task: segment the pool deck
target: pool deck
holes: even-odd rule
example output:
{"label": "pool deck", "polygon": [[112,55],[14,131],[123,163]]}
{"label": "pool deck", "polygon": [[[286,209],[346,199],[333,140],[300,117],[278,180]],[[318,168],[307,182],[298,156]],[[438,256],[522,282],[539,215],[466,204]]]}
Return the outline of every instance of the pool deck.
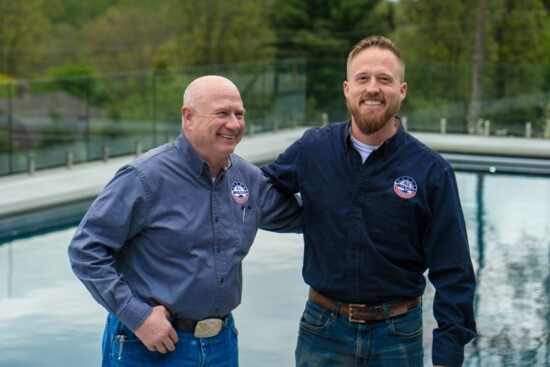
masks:
{"label": "pool deck", "polygon": [[[0,243],[15,237],[44,230],[45,222],[49,226],[74,225],[75,216],[81,215],[110,179],[120,167],[135,157],[125,156],[102,161],[77,164],[70,168],[63,167],[36,171],[32,175],[27,173],[0,177]],[[414,136],[442,154],[453,166],[456,170],[470,170],[495,173],[550,175],[550,139],[533,139],[519,138],[420,133],[411,132]],[[283,150],[304,133],[305,127],[244,137],[237,149],[237,153],[252,162],[259,165],[271,161]]]}

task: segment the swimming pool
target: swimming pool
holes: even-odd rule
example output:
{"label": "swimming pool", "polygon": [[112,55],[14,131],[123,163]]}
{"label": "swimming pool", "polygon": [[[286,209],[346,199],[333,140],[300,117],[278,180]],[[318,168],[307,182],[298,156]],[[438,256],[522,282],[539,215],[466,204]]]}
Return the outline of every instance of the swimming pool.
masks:
{"label": "swimming pool", "polygon": [[[458,172],[457,177],[467,224],[473,261],[478,277],[476,309],[479,337],[466,347],[466,366],[550,366],[550,177],[496,175]],[[54,367],[65,366],[94,367],[100,365],[100,349],[102,330],[106,313],[91,297],[70,270],[65,250],[75,228],[68,228],[29,238],[15,240],[0,246],[0,366],[21,367],[33,366]],[[306,299],[307,289],[301,277],[302,244],[300,235],[281,235],[260,231],[250,254],[244,262],[244,290],[242,305],[234,312],[239,333],[241,367],[277,367],[294,365],[293,355],[299,320]],[[430,308],[434,289],[428,288],[424,297],[426,366],[430,364],[431,329],[434,324]]]}

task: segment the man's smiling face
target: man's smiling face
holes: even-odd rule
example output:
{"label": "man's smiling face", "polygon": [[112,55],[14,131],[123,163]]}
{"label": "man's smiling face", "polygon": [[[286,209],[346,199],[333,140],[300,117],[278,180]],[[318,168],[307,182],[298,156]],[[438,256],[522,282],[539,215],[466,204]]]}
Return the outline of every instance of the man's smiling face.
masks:
{"label": "man's smiling face", "polygon": [[402,80],[403,66],[397,58],[391,51],[375,47],[370,47],[357,54],[348,65],[348,80],[344,82],[344,92],[348,109],[352,117],[352,121],[364,135],[370,135],[378,131],[392,120],[399,109],[401,102],[405,97],[407,86]]}
{"label": "man's smiling face", "polygon": [[222,165],[228,155],[234,152],[244,133],[245,123],[244,116],[245,112],[240,94],[234,85],[221,82],[203,87],[190,110],[188,121],[185,122],[186,134],[190,142],[199,154],[204,159],[212,166]]}

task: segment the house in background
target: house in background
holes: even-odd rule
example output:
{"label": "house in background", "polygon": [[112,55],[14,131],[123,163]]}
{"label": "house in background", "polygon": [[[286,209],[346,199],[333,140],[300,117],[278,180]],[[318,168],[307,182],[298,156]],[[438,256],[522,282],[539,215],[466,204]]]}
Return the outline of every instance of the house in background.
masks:
{"label": "house in background", "polygon": [[[74,135],[80,135],[87,122],[100,116],[100,110],[91,106],[87,102],[64,91],[55,91],[32,94],[27,83],[19,83],[16,89],[16,96],[9,98],[0,98],[0,141],[12,140],[12,146],[14,150],[19,151],[32,149],[39,140],[43,139],[45,135],[57,132]],[[11,120],[7,117],[11,116]]]}

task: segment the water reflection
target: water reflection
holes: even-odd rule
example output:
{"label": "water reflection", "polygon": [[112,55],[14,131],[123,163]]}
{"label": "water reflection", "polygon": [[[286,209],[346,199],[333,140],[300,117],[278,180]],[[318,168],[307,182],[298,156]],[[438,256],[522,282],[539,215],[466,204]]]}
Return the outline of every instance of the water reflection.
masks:
{"label": "water reflection", "polygon": [[[549,301],[550,207],[550,180],[546,178],[486,175],[463,175],[459,176],[462,182],[476,180],[475,185],[461,184],[461,194],[465,200],[465,212],[478,279],[476,310],[479,336],[467,349],[467,366],[549,366],[549,333],[550,321]],[[475,203],[471,203],[472,195],[462,188],[476,186]]]}
{"label": "water reflection", "polygon": [[[550,178],[457,173],[475,268],[478,278],[476,309],[479,337],[467,346],[465,366],[550,366],[549,338],[550,322]],[[105,311],[94,302],[69,269],[66,248],[74,228],[10,242],[0,247],[0,366],[20,367],[33,366],[70,366],[76,363],[81,367],[100,365],[100,347]],[[301,277],[302,244],[300,235],[280,235],[260,231],[255,244],[244,265],[244,288],[243,303],[235,313],[240,335],[240,358],[242,367],[277,367],[294,365],[293,356],[299,318],[306,300],[307,289]],[[424,300],[426,365],[430,365],[431,330],[433,323],[431,312],[433,289],[428,287]]]}
{"label": "water reflection", "polygon": [[67,241],[75,229],[71,229],[13,242],[0,247],[0,320],[0,366],[21,367],[52,366],[71,366],[77,364],[84,366],[99,366],[99,362],[101,325],[105,317],[104,311],[92,301],[86,291],[74,278],[70,270],[66,253]]}

